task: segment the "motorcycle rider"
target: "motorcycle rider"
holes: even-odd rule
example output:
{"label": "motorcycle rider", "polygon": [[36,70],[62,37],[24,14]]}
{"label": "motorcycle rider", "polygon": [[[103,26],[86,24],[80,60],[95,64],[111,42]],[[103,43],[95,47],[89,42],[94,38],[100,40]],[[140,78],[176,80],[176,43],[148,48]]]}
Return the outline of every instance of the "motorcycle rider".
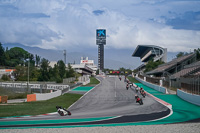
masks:
{"label": "motorcycle rider", "polygon": [[128,91],[129,87],[129,84],[127,83],[126,88]]}
{"label": "motorcycle rider", "polygon": [[137,85],[135,89],[136,91],[137,94],[139,90],[139,87]]}
{"label": "motorcycle rider", "polygon": [[140,93],[145,90],[141,87],[140,89]]}
{"label": "motorcycle rider", "polygon": [[146,92],[143,90],[140,91],[140,92],[143,97],[147,96],[146,95]]}
{"label": "motorcycle rider", "polygon": [[62,106],[56,106],[57,111],[61,116],[70,115],[71,115],[71,112],[67,110],[66,109],[61,107]]}
{"label": "motorcycle rider", "polygon": [[136,93],[135,95],[136,103],[139,102],[140,99],[138,95]]}

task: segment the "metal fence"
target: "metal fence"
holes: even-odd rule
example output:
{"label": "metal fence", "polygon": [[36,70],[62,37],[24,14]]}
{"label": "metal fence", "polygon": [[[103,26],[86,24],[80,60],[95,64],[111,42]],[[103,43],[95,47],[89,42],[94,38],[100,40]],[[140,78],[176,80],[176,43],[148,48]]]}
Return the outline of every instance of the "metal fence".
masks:
{"label": "metal fence", "polygon": [[160,80],[162,80],[162,86],[168,88],[172,87],[176,88],[180,88],[184,91],[188,93],[190,93],[200,95],[200,75],[193,75],[181,77],[177,79],[173,80],[169,80],[169,78],[166,78],[168,77],[162,79],[163,78],[158,78],[140,75],[138,75],[139,78],[144,80],[144,77],[146,77],[146,81],[152,83],[152,84],[161,85],[160,82]]}
{"label": "metal fence", "polygon": [[200,76],[198,75],[192,75],[194,76],[182,77],[181,78],[181,89],[186,92],[189,93],[200,95]]}
{"label": "metal fence", "polygon": [[76,80],[76,78],[74,77],[70,77],[72,78],[67,78],[63,79],[63,82],[64,84],[68,84]]}
{"label": "metal fence", "polygon": [[63,84],[51,84],[43,83],[43,82],[39,84],[40,83],[35,84],[31,83],[28,84],[24,82],[21,83],[17,82],[18,83],[14,82],[0,82],[0,87],[10,90],[10,91],[22,93],[23,92],[27,92],[32,93],[30,92],[43,93],[47,93],[51,91],[49,90],[60,90],[69,89],[69,85]]}
{"label": "metal fence", "polygon": [[144,76],[139,74],[138,77],[144,80]]}
{"label": "metal fence", "polygon": [[170,85],[169,81],[163,80],[163,86],[167,88],[171,87],[170,86]]}
{"label": "metal fence", "polygon": [[160,78],[148,77],[146,77],[146,81],[157,85],[160,85]]}

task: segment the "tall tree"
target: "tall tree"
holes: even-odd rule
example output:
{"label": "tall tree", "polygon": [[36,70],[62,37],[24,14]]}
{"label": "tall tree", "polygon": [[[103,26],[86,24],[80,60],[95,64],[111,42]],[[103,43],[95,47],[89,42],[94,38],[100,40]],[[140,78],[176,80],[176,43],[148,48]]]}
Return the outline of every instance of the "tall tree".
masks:
{"label": "tall tree", "polygon": [[68,63],[68,68],[67,69],[66,76],[67,78],[74,77],[75,77],[75,72],[71,65]]}
{"label": "tall tree", "polygon": [[200,48],[196,49],[194,49],[194,52],[196,52],[196,56],[197,60],[200,60]]}
{"label": "tall tree", "polygon": [[4,49],[1,43],[0,44],[0,65],[5,65],[5,56]]}
{"label": "tall tree", "polygon": [[6,56],[9,56],[9,60],[6,61],[6,65],[14,67],[20,64],[22,65],[24,64],[24,60],[28,58],[28,55],[29,53],[23,49],[18,47],[13,47],[15,48],[12,48],[5,53],[9,55]]}
{"label": "tall tree", "polygon": [[36,54],[35,56],[36,60],[36,65],[38,68],[40,61],[41,57],[40,56]]}
{"label": "tall tree", "polygon": [[61,83],[62,81],[62,80],[59,73],[58,65],[56,63],[52,69],[51,67],[49,71],[50,75],[50,81],[56,81],[57,83]]}
{"label": "tall tree", "polygon": [[159,61],[153,62],[155,61],[151,60],[146,64],[145,69],[144,73],[145,72],[147,72],[152,70],[156,68],[160,65],[164,63],[163,61]]}
{"label": "tall tree", "polygon": [[65,78],[66,72],[66,68],[65,63],[61,60],[60,59],[57,63],[59,72],[59,74],[62,79]]}
{"label": "tall tree", "polygon": [[41,74],[38,79],[40,81],[48,81],[49,79],[49,71],[48,73],[49,65],[49,61],[47,59],[43,58],[41,61],[41,69],[40,67]]}

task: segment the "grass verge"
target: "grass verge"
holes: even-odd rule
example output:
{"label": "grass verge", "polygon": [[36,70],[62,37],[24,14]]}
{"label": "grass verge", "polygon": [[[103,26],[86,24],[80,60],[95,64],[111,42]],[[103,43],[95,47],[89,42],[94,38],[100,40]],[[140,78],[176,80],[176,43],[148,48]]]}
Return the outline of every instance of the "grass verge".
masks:
{"label": "grass verge", "polygon": [[133,77],[128,76],[127,78],[130,79],[128,80],[134,83],[141,83],[138,81]]}
{"label": "grass verge", "polygon": [[14,105],[12,104],[8,105],[10,104],[2,105],[0,103],[0,117],[16,116],[31,115],[36,115],[48,113],[55,112],[57,111],[55,107],[58,105],[63,107],[67,108],[79,99],[82,95],[78,94],[68,94],[68,93],[63,95],[49,100],[43,101],[30,102],[22,103],[18,103]]}
{"label": "grass verge", "polygon": [[100,83],[95,77],[90,77],[90,83],[89,83],[85,86],[94,86]]}

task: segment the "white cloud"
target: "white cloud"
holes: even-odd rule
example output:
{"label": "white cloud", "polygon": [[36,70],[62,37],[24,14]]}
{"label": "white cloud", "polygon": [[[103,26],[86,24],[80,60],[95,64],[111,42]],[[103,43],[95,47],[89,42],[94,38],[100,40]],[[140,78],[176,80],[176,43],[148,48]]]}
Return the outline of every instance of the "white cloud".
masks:
{"label": "white cloud", "polygon": [[[0,9],[2,5],[9,5],[17,8],[15,9],[6,9],[11,13],[17,12],[19,14],[33,15],[34,14],[46,15],[51,17],[39,17],[29,18],[17,17],[9,18],[0,16],[0,27],[4,32],[0,34],[0,39],[3,43],[8,42],[15,42],[47,48],[60,49],[76,48],[81,49],[85,49],[88,47],[96,47],[95,34],[97,28],[105,28],[107,31],[107,48],[116,48],[133,49],[140,44],[165,46],[170,51],[176,52],[179,51],[186,51],[190,48],[194,48],[199,47],[200,38],[199,40],[200,31],[196,30],[196,31],[180,29],[173,29],[173,27],[165,24],[165,18],[169,18],[178,17],[175,15],[189,11],[200,11],[200,7],[198,7],[197,1],[168,1],[162,0],[158,1],[152,0],[146,0],[140,1],[136,0],[118,1],[110,0],[106,1],[80,0],[73,0],[69,1],[61,0],[41,0],[43,1],[35,0],[36,1],[28,0],[18,0],[11,3],[0,3]],[[103,11],[96,16],[93,11]],[[176,4],[180,2],[180,5]]]}

